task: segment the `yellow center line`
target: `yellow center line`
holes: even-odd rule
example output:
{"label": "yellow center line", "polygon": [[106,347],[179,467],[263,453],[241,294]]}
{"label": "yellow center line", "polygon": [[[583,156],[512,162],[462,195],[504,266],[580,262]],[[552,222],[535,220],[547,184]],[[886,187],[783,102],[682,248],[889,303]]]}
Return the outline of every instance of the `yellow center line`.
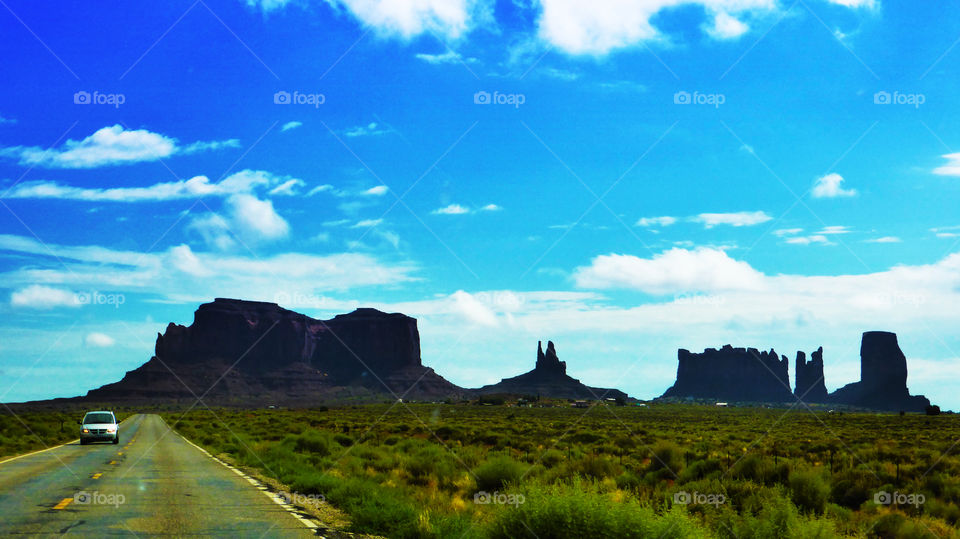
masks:
{"label": "yellow center line", "polygon": [[92,476],[92,479],[99,479],[102,475],[102,473],[97,473]]}
{"label": "yellow center line", "polygon": [[61,510],[63,509],[73,501],[73,497],[69,497],[71,498],[65,498],[63,499],[52,508],[56,510]]}
{"label": "yellow center line", "polygon": [[123,454],[122,450],[121,452],[116,453],[118,454],[118,456],[122,456]]}
{"label": "yellow center line", "polygon": [[114,461],[110,461],[109,464],[109,465],[113,465],[117,463],[116,462],[114,459]]}

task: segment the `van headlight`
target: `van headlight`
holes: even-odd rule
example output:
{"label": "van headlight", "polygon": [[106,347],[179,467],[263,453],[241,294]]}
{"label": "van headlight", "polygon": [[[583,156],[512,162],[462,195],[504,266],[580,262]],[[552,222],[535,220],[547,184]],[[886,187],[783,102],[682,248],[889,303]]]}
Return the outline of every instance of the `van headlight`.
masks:
{"label": "van headlight", "polygon": [[117,428],[115,427],[107,427],[106,430],[109,433],[115,433],[117,430]]}
{"label": "van headlight", "polygon": [[89,429],[85,428],[83,428],[82,431],[82,433],[89,433]]}

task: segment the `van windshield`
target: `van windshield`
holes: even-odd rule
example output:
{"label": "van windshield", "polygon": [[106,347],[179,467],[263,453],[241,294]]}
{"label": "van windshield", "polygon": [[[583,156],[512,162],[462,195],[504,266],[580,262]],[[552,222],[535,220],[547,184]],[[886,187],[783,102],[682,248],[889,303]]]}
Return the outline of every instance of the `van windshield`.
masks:
{"label": "van windshield", "polygon": [[94,424],[113,423],[114,421],[112,414],[106,413],[88,413],[85,417],[83,421],[84,424]]}

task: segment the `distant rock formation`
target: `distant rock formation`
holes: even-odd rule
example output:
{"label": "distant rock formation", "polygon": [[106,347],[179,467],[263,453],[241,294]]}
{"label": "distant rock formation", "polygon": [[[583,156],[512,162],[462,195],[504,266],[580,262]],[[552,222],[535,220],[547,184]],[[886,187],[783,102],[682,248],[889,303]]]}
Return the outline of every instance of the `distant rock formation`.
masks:
{"label": "distant rock formation", "polygon": [[863,333],[861,344],[861,381],[848,384],[829,395],[830,402],[888,411],[910,411],[923,412],[931,404],[923,395],[911,396],[906,385],[907,375],[907,365],[905,356],[899,346],[895,332],[870,331]]}
{"label": "distant rock formation", "polygon": [[499,383],[485,386],[473,391],[479,395],[504,394],[537,396],[554,398],[583,399],[629,398],[624,392],[614,389],[589,387],[566,374],[566,363],[559,360],[553,342],[548,340],[546,354],[543,350],[542,342],[538,342],[537,361],[533,370],[515,377],[502,379]]}
{"label": "distant rock formation", "polygon": [[781,359],[775,351],[761,352],[754,348],[735,348],[728,344],[719,349],[706,349],[699,354],[683,349],[678,350],[678,366],[676,383],[663,394],[661,398],[675,398],[714,399],[726,401],[753,402],[795,402],[789,388],[788,361],[784,355]]}
{"label": "distant rock formation", "polygon": [[821,347],[812,353],[811,361],[807,362],[804,352],[798,350],[795,366],[795,389],[794,393],[797,398],[805,402],[816,403],[822,403],[827,401],[828,394],[825,384],[823,368],[823,348]]}
{"label": "distant rock formation", "polygon": [[196,398],[223,400],[311,401],[333,396],[358,396],[393,393],[412,398],[458,395],[464,391],[421,364],[419,336],[416,319],[397,313],[389,314],[365,307],[324,321],[282,308],[273,303],[218,298],[196,309],[193,324],[187,327],[171,323],[157,338],[154,357],[140,367],[127,373],[122,380],[88,392],[87,399]]}

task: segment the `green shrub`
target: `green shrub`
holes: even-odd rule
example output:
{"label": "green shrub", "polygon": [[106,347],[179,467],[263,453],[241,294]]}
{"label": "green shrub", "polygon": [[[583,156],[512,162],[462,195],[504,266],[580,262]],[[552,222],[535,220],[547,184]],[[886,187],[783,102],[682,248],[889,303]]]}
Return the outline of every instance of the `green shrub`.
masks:
{"label": "green shrub", "polygon": [[287,438],[293,442],[294,450],[300,453],[309,453],[320,456],[329,456],[333,449],[333,442],[330,437],[329,433],[313,430],[309,430],[299,435]]}
{"label": "green shrub", "polygon": [[536,537],[540,539],[564,539],[572,537],[599,538],[676,538],[707,537],[706,532],[690,517],[678,510],[659,517],[653,510],[634,501],[615,502],[586,483],[577,482],[573,485],[535,486],[521,490],[525,502],[509,510],[498,511],[487,531],[491,539],[529,537]]}
{"label": "green shrub", "polygon": [[524,472],[524,466],[509,457],[504,455],[492,457],[474,470],[478,491],[483,491],[492,492],[502,489],[506,484],[518,482]]}
{"label": "green shrub", "polygon": [[682,450],[677,445],[670,442],[658,442],[650,451],[650,459],[648,471],[655,472],[665,470],[669,472],[671,477],[676,477],[682,470],[684,466]]}
{"label": "green shrub", "polygon": [[830,492],[830,488],[823,479],[821,475],[811,470],[798,470],[791,473],[788,480],[789,489],[792,501],[801,511],[819,514],[823,514]]}

